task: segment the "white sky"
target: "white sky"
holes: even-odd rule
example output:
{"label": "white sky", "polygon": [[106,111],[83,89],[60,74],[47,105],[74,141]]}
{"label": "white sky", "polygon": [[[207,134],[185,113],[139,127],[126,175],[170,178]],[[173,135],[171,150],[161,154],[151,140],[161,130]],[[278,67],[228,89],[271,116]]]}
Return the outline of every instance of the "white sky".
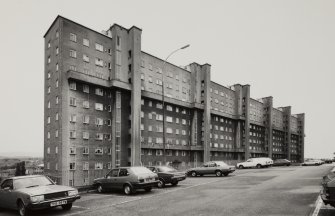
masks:
{"label": "white sky", "polygon": [[135,25],[142,29],[142,50],[164,59],[173,50],[187,44],[191,44],[191,48],[178,52],[169,60],[176,65],[186,65],[192,62],[212,64],[212,80],[224,85],[230,85],[238,83],[251,85],[251,97],[258,98],[273,95],[275,107],[292,105],[292,114],[306,112],[305,157],[330,157],[335,150],[332,137],[335,119],[334,87],[335,51],[335,1],[315,0],[286,0],[204,1],[188,0],[151,1],[147,0],[135,1],[93,1],[9,0],[2,0],[0,10],[0,39],[1,57],[0,96],[1,100],[0,113],[0,155],[9,152],[19,152],[25,154],[43,154],[43,123],[44,43],[43,36],[58,14],[98,31],[106,29],[115,22],[127,28]]}

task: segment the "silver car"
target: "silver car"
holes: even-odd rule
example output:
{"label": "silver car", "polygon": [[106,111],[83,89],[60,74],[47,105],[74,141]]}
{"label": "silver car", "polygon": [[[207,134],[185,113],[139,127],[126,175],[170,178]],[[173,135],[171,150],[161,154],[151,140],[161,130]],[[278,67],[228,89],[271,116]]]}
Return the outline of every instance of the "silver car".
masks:
{"label": "silver car", "polygon": [[220,176],[225,175],[223,176],[227,176],[231,173],[235,171],[235,168],[236,167],[227,165],[225,162],[221,161],[212,161],[208,162],[199,167],[194,168],[187,170],[187,174],[193,176],[191,177],[195,177],[199,175],[201,176],[209,174],[214,174],[219,177]]}
{"label": "silver car", "polygon": [[74,188],[66,186],[57,185],[48,178],[48,177],[40,175],[32,175],[30,176],[25,176],[15,177],[9,178],[3,181],[0,186],[0,208],[18,209],[20,215],[23,216],[27,215],[28,211],[36,209],[53,208],[51,207],[61,206],[65,210],[69,210],[72,208],[72,204],[75,200],[80,199],[80,195],[78,195],[78,190]]}

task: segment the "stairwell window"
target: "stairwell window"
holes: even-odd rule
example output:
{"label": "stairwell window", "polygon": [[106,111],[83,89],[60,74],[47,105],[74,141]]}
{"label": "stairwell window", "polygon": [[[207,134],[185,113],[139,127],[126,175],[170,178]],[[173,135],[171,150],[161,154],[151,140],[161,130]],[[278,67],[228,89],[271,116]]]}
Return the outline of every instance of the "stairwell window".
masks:
{"label": "stairwell window", "polygon": [[95,49],[101,52],[103,52],[103,45],[99,44],[100,43],[95,43]]}
{"label": "stairwell window", "polygon": [[83,45],[87,47],[89,47],[89,40],[85,38],[83,38]]}
{"label": "stairwell window", "polygon": [[69,83],[70,90],[71,89],[72,90],[76,90],[76,82],[72,81]]}
{"label": "stairwell window", "polygon": [[70,41],[77,42],[77,35],[73,33],[70,33]]}
{"label": "stairwell window", "polygon": [[70,50],[70,57],[75,58],[77,58],[77,52],[74,50]]}

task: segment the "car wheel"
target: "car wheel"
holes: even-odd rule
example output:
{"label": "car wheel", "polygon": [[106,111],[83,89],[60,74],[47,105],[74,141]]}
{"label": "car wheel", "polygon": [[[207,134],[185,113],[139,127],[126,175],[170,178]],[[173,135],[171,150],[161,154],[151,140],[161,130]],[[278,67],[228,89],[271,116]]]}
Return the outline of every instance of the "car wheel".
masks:
{"label": "car wheel", "polygon": [[104,191],[104,190],[101,184],[100,183],[97,187],[97,191],[100,193],[103,193]]}
{"label": "car wheel", "polygon": [[171,182],[172,186],[174,186],[178,185],[178,181],[173,182],[172,183]]}
{"label": "car wheel", "polygon": [[215,172],[216,177],[217,176],[218,177],[222,176],[222,172],[218,170]]}
{"label": "car wheel", "polygon": [[240,164],[239,169],[244,169],[244,167],[245,166],[241,165]]}
{"label": "car wheel", "polygon": [[197,175],[198,174],[194,171],[192,171],[191,174],[192,177],[196,177]]}
{"label": "car wheel", "polygon": [[257,164],[256,167],[256,168],[260,169],[262,167],[261,164]]}
{"label": "car wheel", "polygon": [[163,188],[165,185],[164,181],[161,179],[159,179],[158,185],[157,183],[158,188]]}
{"label": "car wheel", "polygon": [[150,188],[145,188],[146,193],[147,192],[150,192],[152,189],[152,187],[148,187]]}
{"label": "car wheel", "polygon": [[68,203],[70,204],[62,205],[62,209],[66,211],[70,210],[72,207],[72,203]]}
{"label": "car wheel", "polygon": [[28,214],[28,210],[22,201],[20,200],[18,203],[18,209],[20,216],[27,216]]}
{"label": "car wheel", "polygon": [[225,173],[222,175],[227,176],[229,175],[229,173]]}
{"label": "car wheel", "polygon": [[129,195],[135,192],[131,187],[131,186],[127,184],[127,185],[124,186],[124,193],[127,195]]}

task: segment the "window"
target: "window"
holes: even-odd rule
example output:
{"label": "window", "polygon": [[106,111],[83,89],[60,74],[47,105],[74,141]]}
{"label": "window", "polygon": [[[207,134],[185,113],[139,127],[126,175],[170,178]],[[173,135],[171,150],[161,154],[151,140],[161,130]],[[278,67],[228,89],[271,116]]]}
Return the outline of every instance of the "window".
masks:
{"label": "window", "polygon": [[102,126],[103,124],[103,119],[101,118],[96,118],[96,121],[95,122],[96,126]]}
{"label": "window", "polygon": [[156,106],[156,108],[160,109],[164,108],[163,107],[161,103],[157,103]]}
{"label": "window", "polygon": [[59,47],[56,47],[56,51],[55,52],[57,56],[59,53]]}
{"label": "window", "polygon": [[89,63],[90,61],[90,59],[88,55],[87,54],[83,54],[83,61]]}
{"label": "window", "polygon": [[89,85],[84,84],[83,87],[83,92],[85,93],[89,93]]}
{"label": "window", "polygon": [[95,44],[95,49],[99,51],[103,52],[103,45],[96,43]]}
{"label": "window", "polygon": [[168,133],[173,133],[173,129],[171,128],[167,128],[166,131]]}
{"label": "window", "polygon": [[102,155],[103,153],[103,148],[101,147],[97,147],[95,150],[95,154],[98,155]]}
{"label": "window", "polygon": [[180,108],[176,107],[176,113],[179,113],[179,109]]}
{"label": "window", "polygon": [[186,151],[182,151],[182,156],[186,156]]}
{"label": "window", "polygon": [[179,129],[176,129],[176,135],[180,134],[179,133]]}
{"label": "window", "polygon": [[145,80],[145,76],[142,72],[141,75],[141,80]]}
{"label": "window", "polygon": [[70,137],[71,139],[75,139],[76,137],[76,131],[72,130],[70,132]]}
{"label": "window", "polygon": [[58,38],[59,36],[59,32],[60,31],[56,30],[55,37]]}
{"label": "window", "polygon": [[157,114],[156,115],[156,120],[161,121],[163,121],[163,115]]}
{"label": "window", "polygon": [[48,147],[47,150],[47,154],[50,154],[50,147]]}
{"label": "window", "polygon": [[148,78],[148,82],[150,83],[154,82],[152,80],[152,76],[149,76]]}
{"label": "window", "polygon": [[89,106],[89,101],[83,101],[83,108],[87,108],[88,110]]}
{"label": "window", "polygon": [[144,130],[144,125],[142,123],[140,126],[140,130]]}
{"label": "window", "polygon": [[59,115],[60,114],[56,113],[55,118],[56,121],[60,120],[59,119]]}
{"label": "window", "polygon": [[179,124],[179,118],[176,118],[176,124]]}
{"label": "window", "polygon": [[95,109],[101,111],[103,111],[103,104],[99,103],[95,103]]}
{"label": "window", "polygon": [[108,112],[112,112],[112,106],[110,105],[108,105]]}
{"label": "window", "polygon": [[47,63],[50,64],[51,62],[51,57],[49,56],[47,60]]}
{"label": "window", "polygon": [[152,101],[149,101],[148,104],[149,107],[152,107]]}
{"label": "window", "polygon": [[59,86],[59,82],[60,81],[56,80],[56,84],[55,85],[57,89]]}
{"label": "window", "polygon": [[48,40],[47,48],[50,48],[51,46],[50,40],[49,42]]}
{"label": "window", "polygon": [[58,154],[58,147],[56,145],[55,150],[55,154]]}
{"label": "window", "polygon": [[70,65],[69,69],[72,71],[77,71],[77,70],[76,66],[72,65]]}
{"label": "window", "polygon": [[156,72],[162,74],[162,69],[158,67]]}
{"label": "window", "polygon": [[59,69],[59,66],[57,62],[56,64],[56,71],[60,70]]}
{"label": "window", "polygon": [[101,96],[103,96],[103,92],[104,94],[103,89],[99,88],[98,88],[95,89],[95,94]]}
{"label": "window", "polygon": [[161,149],[157,149],[156,151],[156,155],[159,156],[163,155],[163,151]]}
{"label": "window", "polygon": [[152,113],[148,113],[148,118],[151,119],[152,119]]}
{"label": "window", "polygon": [[89,40],[85,38],[83,40],[83,45],[89,47]]}
{"label": "window", "polygon": [[83,135],[83,139],[88,140],[89,138],[89,132],[85,132],[84,130]]}
{"label": "window", "polygon": [[71,81],[69,84],[70,89],[72,90],[76,90],[76,82]]}
{"label": "window", "polygon": [[121,40],[120,36],[117,36],[117,48],[120,49],[121,49]]}
{"label": "window", "polygon": [[50,71],[48,71],[47,74],[47,78],[50,79],[51,75]]}
{"label": "window", "polygon": [[77,38],[76,34],[72,33],[70,33],[70,41],[77,42]]}
{"label": "window", "polygon": [[102,170],[103,168],[103,163],[101,162],[96,162],[95,165],[95,169],[98,170]]}
{"label": "window", "polygon": [[47,117],[47,122],[49,125],[51,121],[50,117],[51,116]]}
{"label": "window", "polygon": [[166,108],[168,111],[173,111],[173,107],[169,105],[167,105]]}
{"label": "window", "polygon": [[96,140],[98,140],[102,141],[103,139],[103,133],[96,133]]}
{"label": "window", "polygon": [[156,131],[159,132],[163,132],[163,127],[161,126],[156,126]]}
{"label": "window", "polygon": [[111,169],[112,168],[112,164],[113,163],[109,162],[107,164],[107,169]]}
{"label": "window", "polygon": [[89,124],[89,116],[85,116],[87,115],[83,116],[83,123],[85,124]]}
{"label": "window", "polygon": [[186,120],[184,119],[182,119],[182,124],[185,125],[186,125]]}
{"label": "window", "polygon": [[51,87],[49,86],[47,91],[49,95],[50,92],[51,94]]}
{"label": "window", "polygon": [[89,162],[84,162],[83,165],[83,170],[89,170]]}
{"label": "window", "polygon": [[96,58],[95,60],[95,64],[98,66],[103,67],[103,60],[99,58]]}
{"label": "window", "polygon": [[141,63],[141,67],[145,67],[145,62],[142,58]]}
{"label": "window", "polygon": [[182,135],[186,135],[186,130],[182,130]]}
{"label": "window", "polygon": [[55,137],[58,138],[59,133],[57,129],[55,132]]}
{"label": "window", "polygon": [[112,123],[111,119],[107,119],[106,122],[107,125],[110,126],[112,125]]}
{"label": "window", "polygon": [[150,124],[148,127],[148,131],[152,131],[152,126]]}
{"label": "window", "polygon": [[60,103],[59,102],[59,98],[60,97],[56,96],[56,104]]}
{"label": "window", "polygon": [[173,121],[173,117],[167,116],[166,119],[166,121],[172,123]]}
{"label": "window", "polygon": [[162,84],[163,84],[161,79],[157,79],[156,82],[156,84],[162,86]]}
{"label": "window", "polygon": [[141,118],[144,118],[144,112],[142,110],[140,116],[141,114]]}
{"label": "window", "polygon": [[69,152],[70,150],[70,154],[76,154],[76,148],[74,147],[70,147]]}
{"label": "window", "polygon": [[77,52],[74,50],[70,50],[70,57],[75,58],[77,58]]}
{"label": "window", "polygon": [[49,100],[47,104],[48,109],[50,109],[51,105]]}

